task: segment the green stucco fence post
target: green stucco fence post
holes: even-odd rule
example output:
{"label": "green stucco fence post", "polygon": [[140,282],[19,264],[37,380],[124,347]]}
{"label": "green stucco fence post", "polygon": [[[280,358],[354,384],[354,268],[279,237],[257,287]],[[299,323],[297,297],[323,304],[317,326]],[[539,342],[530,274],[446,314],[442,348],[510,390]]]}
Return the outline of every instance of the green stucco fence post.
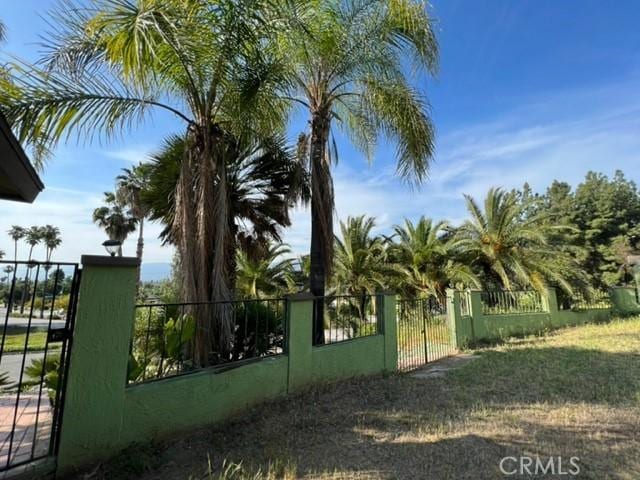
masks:
{"label": "green stucco fence post", "polygon": [[477,338],[482,338],[486,332],[486,327],[484,322],[484,318],[482,298],[480,290],[468,290],[468,296],[470,319],[471,344],[475,342]]}
{"label": "green stucco fence post", "polygon": [[314,297],[307,292],[287,297],[287,336],[288,374],[287,391],[291,392],[298,390],[311,382],[313,366],[312,350],[313,330],[313,307]]}
{"label": "green stucco fence post", "polygon": [[465,325],[463,325],[460,302],[460,291],[453,289],[446,289],[446,296],[447,300],[446,309],[450,333],[450,337],[453,343],[453,347],[457,350],[459,346],[465,344]]}
{"label": "green stucco fence post", "polygon": [[384,335],[384,368],[385,372],[390,373],[397,371],[398,354],[397,337],[397,317],[396,294],[393,292],[385,292],[377,295],[378,307],[377,311],[378,315],[378,324],[380,329],[380,333]]}
{"label": "green stucco fence post", "polygon": [[58,473],[64,475],[76,466],[99,460],[100,452],[105,451],[104,457],[112,455],[114,446],[119,443],[123,414],[127,366],[134,314],[137,270],[139,263],[138,258],[91,256],[82,256],[82,277],[70,361],[58,458]]}
{"label": "green stucco fence post", "polygon": [[623,315],[631,315],[640,313],[640,306],[637,301],[636,292],[636,288],[626,287],[613,287],[609,290],[609,294],[613,310],[616,314]]}

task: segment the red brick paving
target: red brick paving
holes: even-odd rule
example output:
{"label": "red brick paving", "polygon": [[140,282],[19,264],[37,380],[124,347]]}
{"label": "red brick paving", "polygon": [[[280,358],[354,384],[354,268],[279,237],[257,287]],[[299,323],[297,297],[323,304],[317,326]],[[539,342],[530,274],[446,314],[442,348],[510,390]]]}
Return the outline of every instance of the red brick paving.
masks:
{"label": "red brick paving", "polygon": [[12,442],[11,434],[16,407],[17,394],[13,393],[0,395],[0,469],[5,469],[11,442],[11,452],[10,465],[16,464],[45,455],[48,451],[52,424],[52,410],[46,389],[43,389],[38,414],[38,392],[32,393],[25,392],[21,393],[17,410],[16,423]]}

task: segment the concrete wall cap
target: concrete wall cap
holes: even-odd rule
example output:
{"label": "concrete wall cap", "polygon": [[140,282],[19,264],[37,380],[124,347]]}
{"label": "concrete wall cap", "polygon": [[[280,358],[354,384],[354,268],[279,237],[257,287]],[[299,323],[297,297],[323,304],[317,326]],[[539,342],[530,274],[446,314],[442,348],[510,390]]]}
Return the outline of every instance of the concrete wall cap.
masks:
{"label": "concrete wall cap", "polygon": [[81,260],[81,264],[84,266],[94,266],[117,267],[138,267],[140,264],[140,260],[136,257],[126,257],[90,255],[82,255]]}

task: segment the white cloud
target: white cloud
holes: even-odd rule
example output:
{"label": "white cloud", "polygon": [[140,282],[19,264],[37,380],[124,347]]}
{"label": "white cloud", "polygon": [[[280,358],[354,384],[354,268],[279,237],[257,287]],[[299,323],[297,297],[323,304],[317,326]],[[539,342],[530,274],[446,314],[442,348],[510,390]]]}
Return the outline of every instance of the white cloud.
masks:
{"label": "white cloud", "polygon": [[108,150],[103,152],[105,156],[132,164],[136,164],[148,160],[149,155],[157,148],[152,145],[147,145],[143,144],[141,145],[133,145],[115,150]]}
{"label": "white cloud", "polygon": [[[336,221],[351,215],[368,214],[376,217],[379,231],[384,234],[405,217],[415,219],[423,214],[437,219],[446,218],[456,223],[465,217],[463,192],[481,198],[490,186],[519,187],[527,180],[535,190],[543,191],[554,178],[576,185],[590,169],[610,174],[621,168],[632,179],[640,181],[638,170],[640,146],[640,93],[633,84],[613,86],[556,93],[522,102],[517,111],[496,113],[496,117],[482,123],[461,126],[438,139],[438,152],[428,181],[421,189],[412,191],[393,176],[393,164],[376,160],[370,168],[363,158],[348,159],[344,155],[334,173],[336,197]],[[55,256],[60,260],[77,261],[83,253],[104,253],[101,244],[105,236],[91,221],[92,210],[101,203],[101,191],[82,191],[52,181],[32,206],[0,201],[0,249],[12,252],[12,244],[4,233],[11,225],[54,224],[61,228],[65,242]],[[308,252],[310,232],[310,213],[298,208],[293,214],[293,225],[283,236],[297,254]],[[149,225],[145,230],[145,261],[150,262],[171,262],[172,249],[160,246],[157,236],[161,229],[160,225]],[[132,163],[144,159],[152,148],[144,145],[135,145],[106,154],[112,158]],[[125,243],[125,254],[135,254],[135,234]]]}
{"label": "white cloud", "polygon": [[[405,217],[415,219],[423,215],[459,223],[465,216],[463,193],[482,198],[491,186],[501,186],[508,189],[520,187],[527,181],[536,191],[544,191],[555,178],[577,185],[590,169],[611,174],[617,169],[623,170],[628,177],[640,182],[640,134],[640,94],[634,85],[613,85],[606,88],[602,87],[550,94],[545,98],[537,98],[517,109],[483,123],[464,126],[448,133],[439,140],[437,157],[428,182],[418,191],[410,191],[387,170],[381,175],[375,166],[355,171],[343,161],[334,172],[337,220],[352,215],[366,214],[377,217],[378,229],[384,233]],[[308,251],[310,229],[309,213],[296,212],[293,226],[284,237],[298,253]]]}

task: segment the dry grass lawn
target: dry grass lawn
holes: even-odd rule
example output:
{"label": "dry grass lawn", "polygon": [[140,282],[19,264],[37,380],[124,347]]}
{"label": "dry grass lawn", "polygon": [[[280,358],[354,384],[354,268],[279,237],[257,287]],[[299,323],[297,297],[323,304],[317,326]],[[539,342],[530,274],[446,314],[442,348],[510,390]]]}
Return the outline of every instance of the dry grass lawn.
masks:
{"label": "dry grass lawn", "polygon": [[443,378],[419,379],[406,375],[361,379],[324,387],[257,408],[237,420],[189,434],[170,443],[129,451],[91,474],[91,478],[190,479],[275,479],[279,478],[338,479],[468,479],[529,478],[517,475],[506,477],[499,470],[499,460],[506,456],[579,457],[580,476],[539,476],[534,478],[640,479],[640,317],[604,324],[565,329],[546,336],[511,340],[499,346],[475,351],[481,358],[468,363]]}

